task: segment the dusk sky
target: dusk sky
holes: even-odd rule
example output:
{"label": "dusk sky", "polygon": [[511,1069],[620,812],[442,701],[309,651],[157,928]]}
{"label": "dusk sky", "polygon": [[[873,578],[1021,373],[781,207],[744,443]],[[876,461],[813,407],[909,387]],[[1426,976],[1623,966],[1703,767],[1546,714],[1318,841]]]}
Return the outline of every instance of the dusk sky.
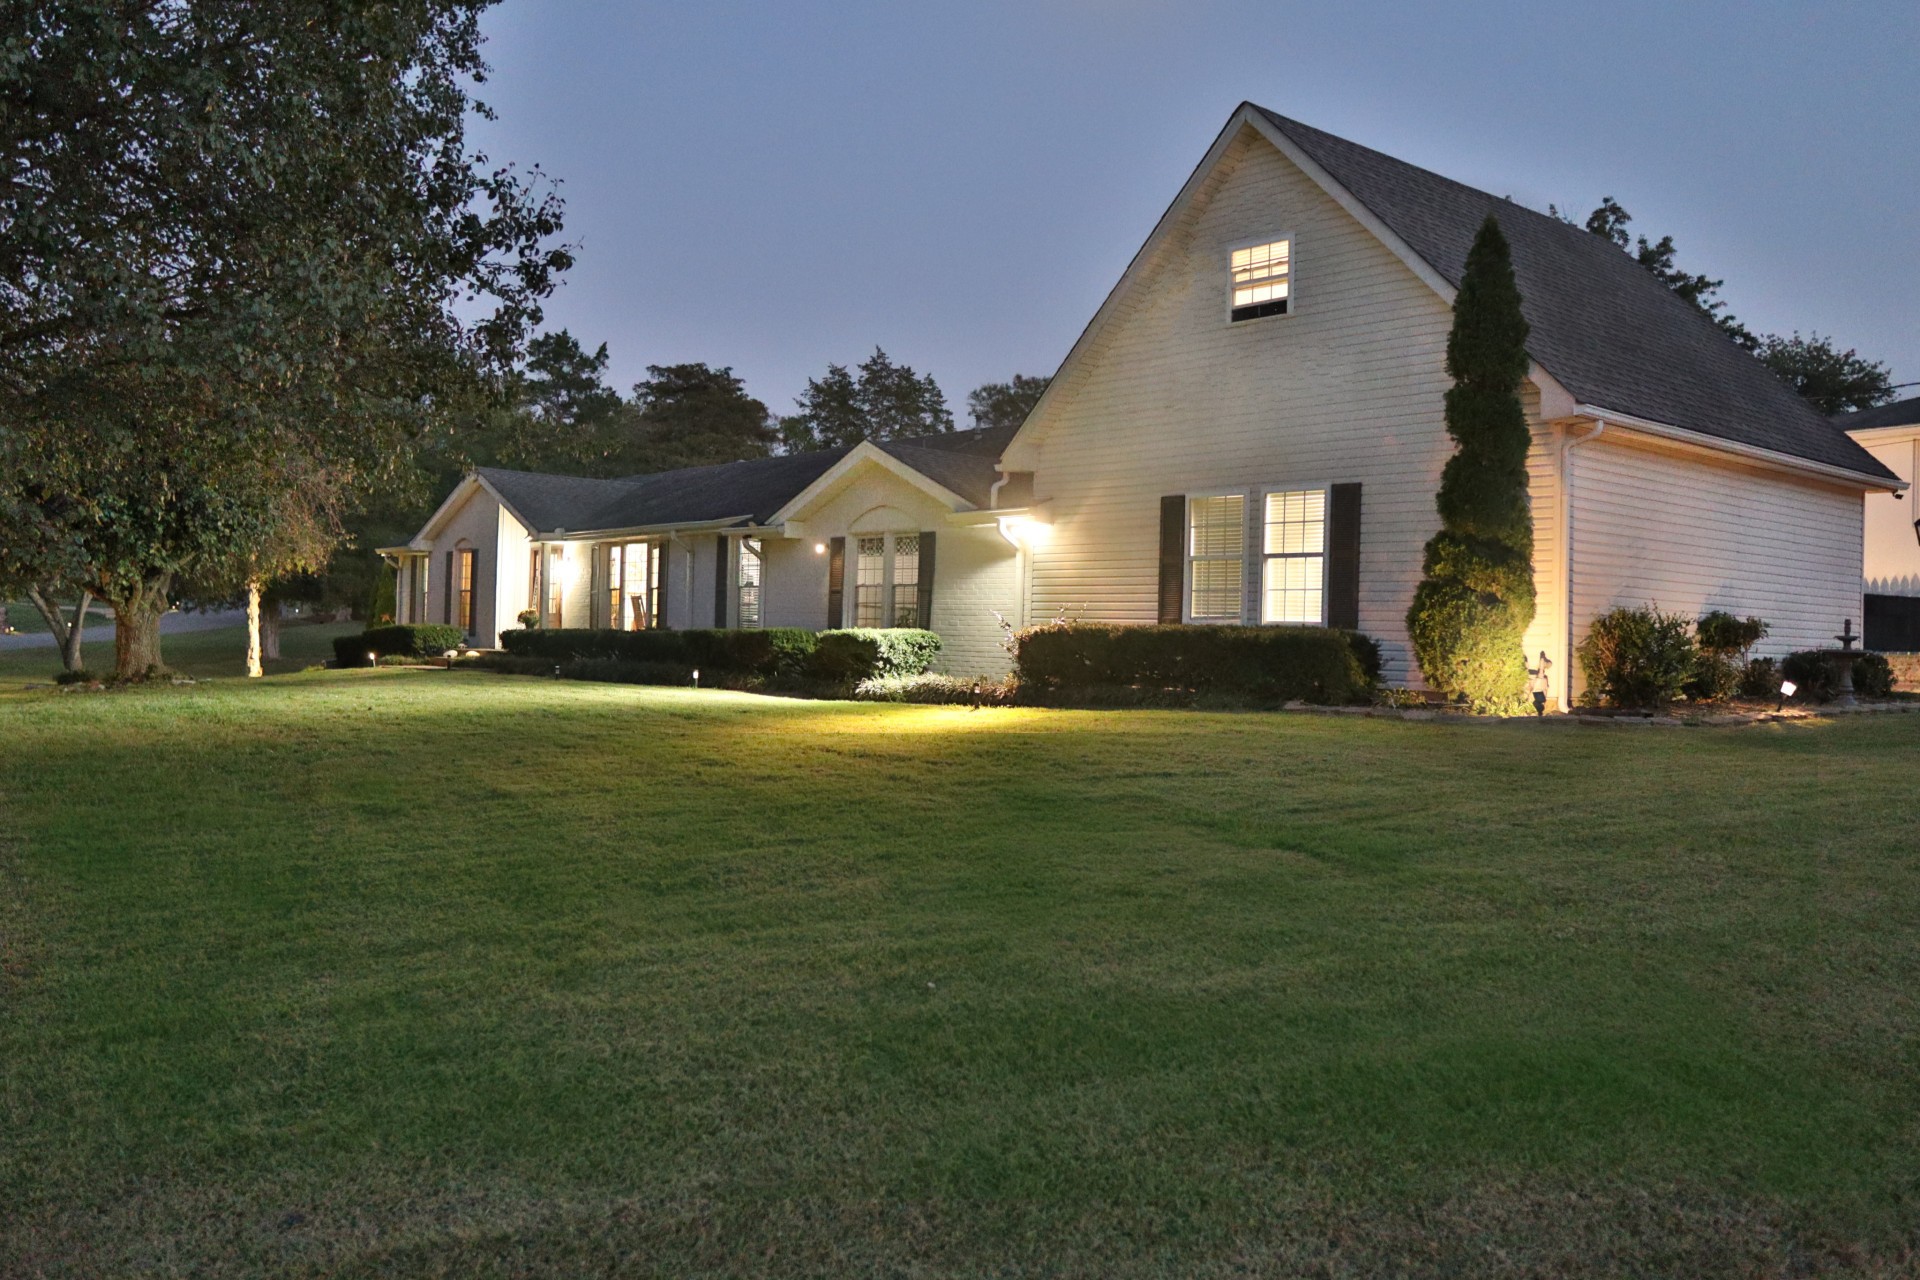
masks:
{"label": "dusk sky", "polygon": [[580,261],[548,309],[548,325],[610,348],[613,382],[624,391],[650,364],[698,360],[732,366],[777,413],[829,362],[858,363],[875,345],[938,379],[963,426],[965,392],[981,382],[1054,369],[1234,108],[1243,98],[1489,191],[1584,215],[1606,194],[1628,207],[1637,232],[1675,235],[1683,267],[1723,278],[1730,309],[1758,333],[1817,330],[1892,365],[1897,382],[1920,377],[1920,4],[1738,3],[1388,5],[1031,0],[1020,3],[623,3],[616,0],[509,0],[487,19],[494,76],[480,94],[501,113],[477,138],[494,159],[537,164],[560,180]]}

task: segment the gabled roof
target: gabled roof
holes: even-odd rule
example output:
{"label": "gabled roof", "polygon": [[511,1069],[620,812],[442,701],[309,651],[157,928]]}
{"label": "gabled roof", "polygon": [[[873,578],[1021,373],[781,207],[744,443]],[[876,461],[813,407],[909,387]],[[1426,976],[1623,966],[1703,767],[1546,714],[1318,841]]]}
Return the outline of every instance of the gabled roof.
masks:
{"label": "gabled roof", "polygon": [[1045,406],[1073,383],[1068,373],[1113,316],[1123,313],[1122,301],[1181,218],[1207,190],[1207,179],[1241,131],[1251,129],[1281,150],[1449,303],[1475,235],[1490,212],[1506,231],[1531,333],[1527,349],[1536,366],[1580,404],[1638,422],[1621,424],[1649,432],[1662,425],[1692,443],[1723,441],[1731,451],[1815,464],[1813,469],[1868,479],[1897,479],[1721,331],[1713,321],[1678,296],[1611,242],[1582,229],[1256,106],[1242,103],[1073,347],[1028,423],[1045,422]]}
{"label": "gabled roof", "polygon": [[1885,473],[1882,466],[1704,315],[1604,237],[1255,106],[1264,117],[1457,289],[1471,244],[1485,216],[1495,214],[1509,240],[1533,358],[1581,402],[1726,440],[1871,475]]}
{"label": "gabled roof", "polygon": [[1920,425],[1920,397],[1913,397],[1873,408],[1835,415],[1832,420],[1839,429],[1849,432],[1882,428]]}
{"label": "gabled roof", "polygon": [[[767,520],[852,451],[848,447],[762,458],[613,479],[597,479],[481,467],[474,471],[535,533],[580,532],[681,525],[756,524]],[[978,430],[881,443],[877,446],[910,468],[977,506],[984,506],[997,475],[996,458],[1010,431]]]}

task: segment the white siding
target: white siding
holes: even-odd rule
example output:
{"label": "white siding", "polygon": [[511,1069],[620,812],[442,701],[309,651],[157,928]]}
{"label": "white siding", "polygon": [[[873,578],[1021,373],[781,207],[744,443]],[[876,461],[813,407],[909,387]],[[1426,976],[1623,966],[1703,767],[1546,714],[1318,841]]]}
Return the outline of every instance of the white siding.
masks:
{"label": "white siding", "polygon": [[1610,433],[1571,452],[1573,579],[1573,626],[1576,643],[1595,617],[1615,607],[1652,605],[1693,618],[1714,609],[1764,618],[1772,632],[1756,652],[1776,655],[1797,649],[1828,646],[1847,618],[1860,628],[1862,493],[1663,450]]}
{"label": "white siding", "polygon": [[497,597],[501,532],[506,526],[519,527],[487,491],[477,488],[457,507],[445,516],[434,533],[428,597],[427,621],[437,623],[452,621],[457,624],[457,610],[449,607],[449,593],[454,586],[447,568],[447,553],[465,548],[474,549],[474,609],[472,643],[483,648],[497,646],[499,608]]}
{"label": "white siding", "polygon": [[498,632],[519,629],[518,614],[536,605],[529,588],[532,543],[527,529],[502,507],[499,515],[494,561],[498,571],[492,574],[489,595],[493,608],[491,630],[479,632],[481,647],[499,647]]}
{"label": "white siding", "polygon": [[[1359,626],[1382,642],[1389,682],[1414,681],[1403,618],[1420,575],[1423,544],[1439,526],[1433,497],[1451,446],[1442,421],[1449,308],[1429,287],[1274,148],[1248,130],[1231,146],[1212,181],[1142,273],[1119,312],[1078,360],[1068,382],[1010,450],[1006,466],[1036,472],[1036,497],[1049,503],[1055,529],[1047,545],[1033,554],[1031,615],[1150,624],[1156,616],[1159,497],[1233,486],[1359,481],[1363,486]],[[1294,315],[1231,324],[1226,317],[1227,259],[1232,245],[1283,233],[1293,237]],[[1535,463],[1536,510],[1551,514],[1554,459],[1546,431]],[[1542,608],[1552,618],[1552,518],[1540,525]],[[1552,648],[1539,633],[1528,645]]]}

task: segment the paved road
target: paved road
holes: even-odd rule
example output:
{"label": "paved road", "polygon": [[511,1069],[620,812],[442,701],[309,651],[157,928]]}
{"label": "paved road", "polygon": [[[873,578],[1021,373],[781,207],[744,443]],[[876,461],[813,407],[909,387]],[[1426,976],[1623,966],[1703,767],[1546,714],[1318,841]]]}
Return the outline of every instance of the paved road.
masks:
{"label": "paved road", "polygon": [[[218,629],[238,625],[244,625],[246,618],[245,610],[224,610],[205,613],[170,612],[161,619],[160,628],[163,635]],[[11,650],[55,647],[55,640],[50,632],[31,632],[15,635],[0,636],[0,650]],[[110,642],[116,632],[112,622],[94,623],[91,614],[84,635],[84,643]]]}

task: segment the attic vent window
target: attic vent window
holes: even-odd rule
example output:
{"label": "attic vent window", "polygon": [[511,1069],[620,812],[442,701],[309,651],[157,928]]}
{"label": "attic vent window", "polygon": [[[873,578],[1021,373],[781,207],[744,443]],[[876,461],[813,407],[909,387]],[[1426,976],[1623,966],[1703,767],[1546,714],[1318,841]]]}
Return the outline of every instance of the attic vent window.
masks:
{"label": "attic vent window", "polygon": [[1231,320],[1235,322],[1288,313],[1290,297],[1290,240],[1283,239],[1233,250],[1231,254]]}

